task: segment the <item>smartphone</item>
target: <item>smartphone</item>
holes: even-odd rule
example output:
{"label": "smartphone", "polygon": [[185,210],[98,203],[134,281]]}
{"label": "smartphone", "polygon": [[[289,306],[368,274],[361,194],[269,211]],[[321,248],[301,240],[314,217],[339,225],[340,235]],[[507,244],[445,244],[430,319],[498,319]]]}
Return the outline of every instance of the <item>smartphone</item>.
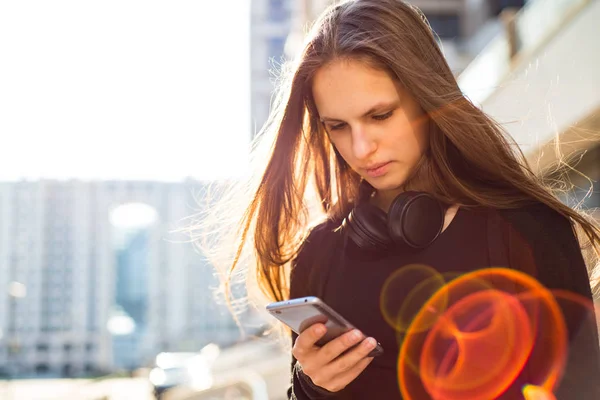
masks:
{"label": "smartphone", "polygon": [[[327,329],[326,334],[315,344],[322,346],[346,332],[356,328],[316,296],[305,297],[268,304],[266,308],[269,313],[292,329],[295,333],[299,334],[312,325],[316,323],[321,323],[325,325]],[[374,357],[383,354],[383,347],[377,342],[377,346],[369,353],[368,357]]]}

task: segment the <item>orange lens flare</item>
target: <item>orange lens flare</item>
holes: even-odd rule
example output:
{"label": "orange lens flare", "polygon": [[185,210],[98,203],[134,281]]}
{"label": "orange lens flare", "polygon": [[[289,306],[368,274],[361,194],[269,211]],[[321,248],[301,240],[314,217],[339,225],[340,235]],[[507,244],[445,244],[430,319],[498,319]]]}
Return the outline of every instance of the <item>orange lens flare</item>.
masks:
{"label": "orange lens flare", "polygon": [[404,274],[420,274],[422,279],[416,285],[414,281],[406,282],[413,290],[406,299],[413,302],[418,297],[421,304],[417,312],[414,303],[410,313],[403,314],[403,306],[398,307],[395,326],[406,329],[398,360],[398,374],[400,390],[405,399],[431,398],[438,400],[480,399],[489,400],[506,393],[523,394],[526,386],[531,399],[537,399],[535,393],[551,393],[560,378],[566,359],[567,330],[563,316],[565,304],[576,307],[593,316],[593,306],[581,296],[566,293],[551,292],[529,275],[511,269],[493,268],[478,270],[461,276],[442,286],[440,275],[425,267],[414,267]]}

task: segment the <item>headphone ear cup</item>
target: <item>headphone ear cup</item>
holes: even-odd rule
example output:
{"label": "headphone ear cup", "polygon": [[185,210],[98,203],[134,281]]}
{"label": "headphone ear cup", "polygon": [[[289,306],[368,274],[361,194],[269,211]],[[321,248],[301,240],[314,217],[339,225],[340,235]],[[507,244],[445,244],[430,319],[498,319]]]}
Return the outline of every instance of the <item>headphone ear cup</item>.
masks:
{"label": "headphone ear cup", "polygon": [[387,214],[377,207],[367,203],[354,207],[345,222],[347,235],[356,245],[362,249],[371,250],[385,250],[393,243],[388,233],[387,222]]}
{"label": "headphone ear cup", "polygon": [[439,235],[443,228],[445,211],[445,207],[434,197],[428,193],[420,192],[403,192],[394,199],[387,215],[388,220],[387,225],[390,238],[396,243],[401,243],[413,248],[420,249],[429,246]]}

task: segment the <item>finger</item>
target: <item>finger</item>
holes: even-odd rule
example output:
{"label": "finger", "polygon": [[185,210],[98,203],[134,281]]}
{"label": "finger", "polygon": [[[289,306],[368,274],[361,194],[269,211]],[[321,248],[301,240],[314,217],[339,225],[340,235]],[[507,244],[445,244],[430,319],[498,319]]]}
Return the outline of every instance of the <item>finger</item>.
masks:
{"label": "finger", "polygon": [[364,360],[377,344],[376,340],[372,338],[368,338],[364,340],[355,348],[331,362],[327,367],[332,375],[338,375],[352,369],[359,363]]}
{"label": "finger", "polygon": [[364,358],[347,371],[340,374],[334,377],[330,383],[331,391],[337,391],[341,390],[357,378],[372,361],[373,360],[372,356],[367,358]]}
{"label": "finger", "polygon": [[320,363],[324,365],[329,363],[345,351],[359,342],[364,339],[364,335],[359,330],[355,329],[354,330],[347,332],[323,346],[319,351]]}
{"label": "finger", "polygon": [[315,343],[325,334],[327,330],[324,324],[317,323],[311,326],[302,332],[297,338],[294,344],[293,350],[293,354],[298,360],[298,356],[301,356],[309,352],[314,350]]}

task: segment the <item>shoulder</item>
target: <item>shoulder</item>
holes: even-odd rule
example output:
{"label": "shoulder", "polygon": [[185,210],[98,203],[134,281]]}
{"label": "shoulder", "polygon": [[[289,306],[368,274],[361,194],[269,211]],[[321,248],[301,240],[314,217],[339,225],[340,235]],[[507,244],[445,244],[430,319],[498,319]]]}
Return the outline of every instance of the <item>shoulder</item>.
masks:
{"label": "shoulder", "polygon": [[526,251],[532,258],[533,269],[541,283],[550,288],[560,288],[579,293],[587,297],[591,297],[588,275],[581,249],[570,219],[544,204],[534,204],[512,210],[503,210],[498,212],[509,225],[508,234],[508,247],[516,267],[520,269],[527,269],[527,263],[522,256]]}
{"label": "shoulder", "polygon": [[299,250],[291,265],[290,280],[290,297],[293,298],[311,294],[310,283],[315,281],[315,265],[323,264],[321,261],[327,256],[332,254],[341,236],[339,229],[342,221],[331,219],[327,219],[309,229],[303,240]]}
{"label": "shoulder", "polygon": [[498,214],[502,217],[504,221],[521,234],[528,242],[532,243],[560,241],[566,238],[574,237],[572,226],[570,219],[543,203],[535,203],[514,209],[498,210]]}
{"label": "shoulder", "polygon": [[568,222],[568,218],[564,216],[544,203],[538,202],[512,209],[506,209],[498,210],[499,213],[509,219],[513,220],[516,218],[523,218],[539,223],[561,223]]}
{"label": "shoulder", "polygon": [[341,221],[334,219],[327,219],[309,229],[303,240],[296,258],[294,267],[303,267],[306,261],[318,256],[334,245],[336,240],[340,237],[340,233],[339,229],[341,225]]}
{"label": "shoulder", "polygon": [[334,219],[328,219],[315,225],[311,228],[309,228],[308,233],[303,241],[302,246],[300,252],[307,251],[313,247],[324,241],[330,240],[334,238],[341,225],[341,221]]}

